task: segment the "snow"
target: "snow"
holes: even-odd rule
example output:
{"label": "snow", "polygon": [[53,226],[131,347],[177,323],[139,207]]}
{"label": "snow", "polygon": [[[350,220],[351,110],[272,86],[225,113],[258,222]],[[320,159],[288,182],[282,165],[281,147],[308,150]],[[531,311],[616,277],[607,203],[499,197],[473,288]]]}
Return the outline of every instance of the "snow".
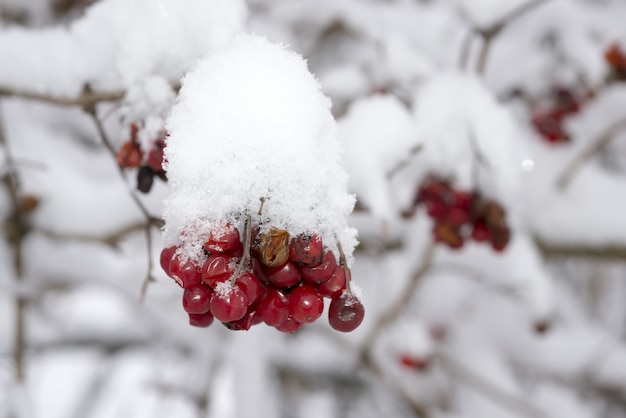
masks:
{"label": "snow", "polygon": [[[330,112],[330,101],[321,93],[319,84],[309,71],[303,59],[283,46],[275,45],[262,38],[247,35],[238,37],[229,47],[204,59],[183,80],[180,96],[167,123],[168,135],[166,152],[170,194],[165,201],[164,218],[166,222],[165,235],[166,244],[183,244],[185,254],[193,258],[214,226],[225,221],[241,227],[244,215],[251,214],[254,223],[286,229],[292,235],[314,231],[332,249],[337,240],[342,243],[349,258],[356,243],[356,231],[346,224],[354,203],[354,197],[346,192],[347,176],[340,165],[341,153],[335,122]],[[262,215],[258,215],[261,199],[265,199]]]}

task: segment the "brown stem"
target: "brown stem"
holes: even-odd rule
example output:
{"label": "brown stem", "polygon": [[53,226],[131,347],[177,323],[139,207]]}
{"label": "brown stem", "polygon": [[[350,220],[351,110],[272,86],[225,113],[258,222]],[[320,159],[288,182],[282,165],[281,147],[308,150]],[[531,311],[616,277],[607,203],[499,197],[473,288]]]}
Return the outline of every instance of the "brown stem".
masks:
{"label": "brown stem", "polygon": [[243,255],[238,266],[236,270],[233,274],[231,280],[231,286],[234,286],[237,278],[247,270],[250,262],[251,236],[252,225],[251,224],[251,215],[247,213],[244,228],[244,242]]}
{"label": "brown stem", "polygon": [[557,181],[557,186],[559,190],[564,190],[568,187],[575,176],[579,171],[587,162],[607,145],[624,129],[626,129],[626,118],[623,118],[612,124],[596,138],[578,155],[572,160],[558,178]]}
{"label": "brown stem", "polygon": [[59,97],[48,94],[28,91],[22,91],[0,86],[0,96],[10,97],[14,97],[44,102],[61,106],[76,106],[86,108],[91,107],[100,102],[114,102],[123,99],[126,93],[125,91],[97,92],[86,90],[82,92],[77,97]]}
{"label": "brown stem", "polygon": [[338,240],[337,243],[338,250],[340,254],[340,265],[343,267],[346,280],[346,290],[348,294],[352,294],[351,285],[351,273],[349,268],[348,267],[346,257],[341,244]]}

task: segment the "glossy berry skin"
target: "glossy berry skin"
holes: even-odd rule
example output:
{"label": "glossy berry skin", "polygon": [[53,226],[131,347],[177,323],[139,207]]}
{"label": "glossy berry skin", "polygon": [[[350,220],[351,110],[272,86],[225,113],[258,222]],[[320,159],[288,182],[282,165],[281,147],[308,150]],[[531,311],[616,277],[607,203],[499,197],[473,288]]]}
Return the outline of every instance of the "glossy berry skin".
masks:
{"label": "glossy berry skin", "polygon": [[275,286],[286,289],[297,285],[300,283],[301,277],[300,273],[292,262],[288,262],[279,267],[266,267],[264,271],[270,283]]}
{"label": "glossy berry skin", "polygon": [[312,235],[302,234],[293,238],[292,238],[289,244],[290,260],[295,263],[301,265],[305,265],[311,267],[319,264],[322,262],[323,254],[323,244],[321,238],[315,234]]}
{"label": "glossy berry skin", "polygon": [[182,256],[174,256],[171,260],[169,265],[170,275],[180,286],[186,289],[199,284],[202,282],[200,271],[196,265],[190,260],[182,261]]}
{"label": "glossy berry skin", "polygon": [[185,289],[182,301],[185,311],[191,314],[204,314],[208,312],[210,308],[209,303],[213,292],[208,286],[201,284]]}
{"label": "glossy berry skin", "polygon": [[322,314],[324,307],[323,299],[312,286],[303,285],[296,288],[289,294],[289,312],[291,317],[298,322],[305,323],[311,323],[318,319]]}
{"label": "glossy berry skin", "polygon": [[123,168],[136,168],[141,166],[143,156],[140,148],[138,144],[134,142],[129,141],[124,143],[119,149],[116,155],[116,160],[119,166]]}
{"label": "glossy berry skin", "polygon": [[237,228],[230,224],[227,224],[224,228],[216,231],[211,231],[207,240],[204,245],[204,249],[210,254],[219,253],[226,253],[230,255],[235,255],[240,256],[243,250],[243,247],[240,240],[240,234]]}
{"label": "glossy berry skin", "polygon": [[208,327],[213,323],[214,319],[213,315],[209,312],[202,314],[189,314],[189,324],[196,327],[200,327],[204,328]]}
{"label": "glossy berry skin", "polygon": [[256,276],[252,273],[246,272],[238,277],[236,280],[236,285],[240,287],[246,294],[248,298],[248,304],[251,305],[259,299],[264,292],[264,287]]}
{"label": "glossy berry skin", "polygon": [[173,246],[162,249],[160,256],[160,265],[164,272],[169,276],[171,276],[170,267],[170,263],[176,251],[176,246]]}
{"label": "glossy berry skin", "polygon": [[317,288],[317,292],[322,296],[330,298],[335,298],[341,295],[341,294],[346,288],[346,277],[345,272],[343,266],[339,265],[329,280],[321,284]]}
{"label": "glossy berry skin", "polygon": [[303,281],[308,284],[318,285],[330,279],[336,268],[337,264],[334,254],[329,249],[324,253],[321,264],[311,267],[303,267],[300,269]]}
{"label": "glossy berry skin", "polygon": [[303,324],[297,321],[290,316],[288,318],[282,325],[275,327],[278,330],[282,332],[288,333],[292,333],[298,330],[302,325]]}
{"label": "glossy berry skin", "polygon": [[214,317],[223,322],[230,322],[240,320],[246,314],[248,306],[248,298],[245,292],[237,285],[231,286],[230,283],[219,283],[210,298],[210,310]]}
{"label": "glossy berry skin", "polygon": [[365,311],[363,306],[359,299],[352,294],[344,292],[342,295],[332,300],[329,309],[328,316],[330,326],[334,329],[341,332],[351,332],[359,326],[363,320]]}
{"label": "glossy berry skin", "polygon": [[284,324],[287,320],[289,316],[289,311],[288,306],[289,304],[287,296],[283,292],[276,289],[272,289],[270,288],[257,304],[256,309],[257,314],[267,325],[276,327]]}
{"label": "glossy berry skin", "polygon": [[201,278],[206,284],[213,288],[219,283],[229,280],[231,276],[234,272],[235,266],[233,257],[225,255],[210,255],[201,268]]}

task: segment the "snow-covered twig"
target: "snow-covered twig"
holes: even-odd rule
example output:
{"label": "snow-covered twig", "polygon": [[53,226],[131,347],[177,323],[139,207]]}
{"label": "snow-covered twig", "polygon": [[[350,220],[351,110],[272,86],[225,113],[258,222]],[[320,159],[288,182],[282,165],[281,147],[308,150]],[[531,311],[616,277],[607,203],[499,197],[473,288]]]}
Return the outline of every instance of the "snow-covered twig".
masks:
{"label": "snow-covered twig", "polygon": [[622,260],[626,259],[626,246],[605,245],[595,246],[580,244],[566,244],[549,242],[536,236],[534,240],[538,248],[545,257],[567,257],[590,258],[613,260]]}
{"label": "snow-covered twig", "polygon": [[558,178],[557,181],[557,187],[561,190],[565,190],[569,185],[578,171],[595,155],[617,136],[618,133],[626,128],[626,118],[622,118],[611,125],[589,144],[579,155],[574,158]]}
{"label": "snow-covered twig", "polygon": [[76,106],[84,108],[91,107],[98,103],[105,102],[115,102],[123,99],[126,93],[125,91],[111,91],[95,92],[88,89],[83,90],[80,95],[73,97],[63,97],[50,95],[50,94],[18,90],[4,86],[0,86],[0,96],[20,98],[48,103],[60,106]]}

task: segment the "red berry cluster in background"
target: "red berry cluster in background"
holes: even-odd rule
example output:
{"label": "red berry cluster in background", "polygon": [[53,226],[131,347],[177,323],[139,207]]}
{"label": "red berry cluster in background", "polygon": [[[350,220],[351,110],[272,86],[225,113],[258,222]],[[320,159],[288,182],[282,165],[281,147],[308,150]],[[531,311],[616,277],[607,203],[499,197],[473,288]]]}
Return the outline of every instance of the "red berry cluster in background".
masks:
{"label": "red berry cluster in background", "polygon": [[466,240],[471,239],[477,242],[488,242],[495,251],[504,251],[510,239],[511,232],[506,222],[504,208],[495,201],[484,198],[481,194],[475,191],[466,191],[454,189],[448,180],[430,174],[422,183],[414,200],[413,208],[404,215],[412,216],[419,205],[424,205],[428,215],[434,220],[433,236],[436,241],[444,244],[453,249],[461,248]]}
{"label": "red berry cluster in background", "polygon": [[210,233],[204,245],[203,264],[199,265],[181,256],[175,246],[162,249],[160,263],[165,272],[183,288],[183,307],[188,314],[191,326],[208,327],[215,317],[231,330],[247,330],[252,326],[263,322],[283,332],[295,332],[302,324],[314,322],[322,315],[324,307],[324,297],[331,299],[328,318],[331,326],[337,331],[350,332],[359,326],[364,316],[363,304],[349,291],[350,271],[343,263],[338,264],[332,251],[327,248],[317,234],[308,234],[291,237],[287,231],[275,227],[260,232],[258,226],[251,235],[249,248],[240,240],[240,231],[234,226],[229,224],[223,228]]}
{"label": "red berry cluster in background", "polygon": [[609,46],[605,52],[604,56],[606,61],[610,65],[611,71],[610,78],[619,81],[626,81],[626,53],[622,51],[621,47],[616,43],[614,43]]}
{"label": "red berry cluster in background", "polygon": [[563,124],[565,117],[577,113],[580,109],[581,105],[581,101],[570,89],[563,87],[558,87],[553,89],[550,99],[550,103],[548,107],[543,109],[534,111],[532,117],[532,123],[536,130],[544,140],[552,144],[568,142],[570,138],[563,128]]}
{"label": "red berry cluster in background", "polygon": [[129,140],[123,143],[116,154],[116,159],[119,166],[123,168],[139,168],[137,175],[137,189],[144,193],[148,193],[151,190],[155,176],[164,181],[168,180],[165,172],[162,167],[164,157],[165,139],[166,135],[165,132],[152,142],[150,150],[146,153],[143,152],[137,138],[139,127],[136,123],[130,124],[130,136]]}

